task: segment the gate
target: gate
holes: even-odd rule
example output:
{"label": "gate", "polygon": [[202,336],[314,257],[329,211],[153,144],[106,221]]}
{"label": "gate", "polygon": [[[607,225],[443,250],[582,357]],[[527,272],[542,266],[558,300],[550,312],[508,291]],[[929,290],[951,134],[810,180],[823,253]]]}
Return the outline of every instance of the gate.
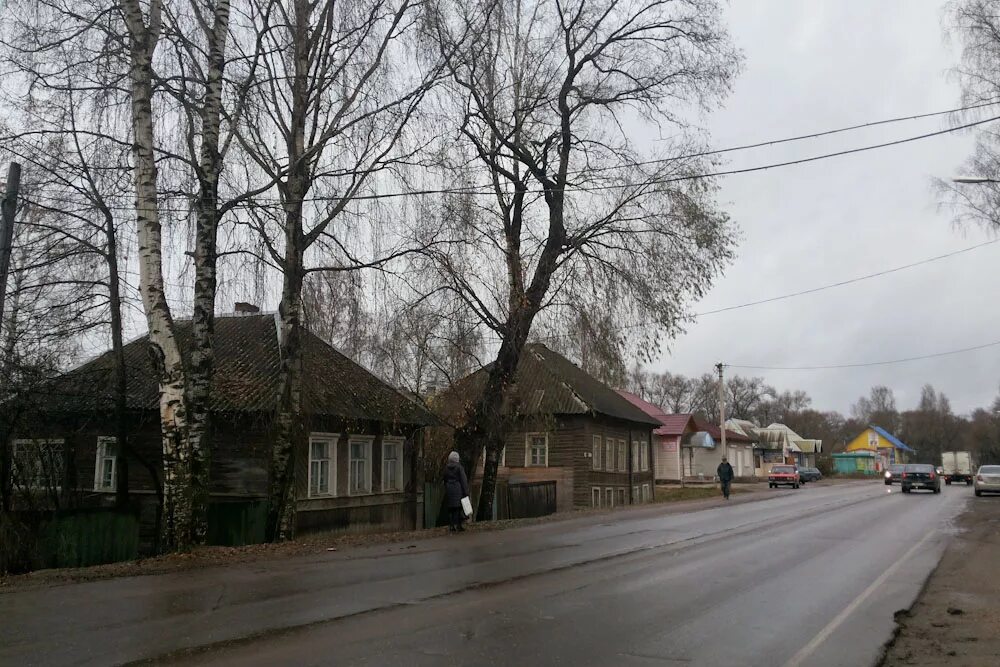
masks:
{"label": "gate", "polygon": [[556,481],[544,481],[528,483],[509,484],[507,490],[507,499],[508,519],[537,517],[555,513],[556,509]]}

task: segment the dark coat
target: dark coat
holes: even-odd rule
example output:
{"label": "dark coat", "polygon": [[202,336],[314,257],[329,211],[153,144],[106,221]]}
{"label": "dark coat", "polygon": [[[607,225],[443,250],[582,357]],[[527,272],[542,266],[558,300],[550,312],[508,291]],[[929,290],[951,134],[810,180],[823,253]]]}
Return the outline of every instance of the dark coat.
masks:
{"label": "dark coat", "polygon": [[449,508],[461,507],[461,499],[469,495],[469,489],[467,476],[465,471],[460,463],[449,462],[446,466],[443,477],[445,484],[447,502]]}
{"label": "dark coat", "polygon": [[732,466],[727,462],[720,463],[717,469],[717,474],[721,482],[731,482],[734,478],[734,472]]}

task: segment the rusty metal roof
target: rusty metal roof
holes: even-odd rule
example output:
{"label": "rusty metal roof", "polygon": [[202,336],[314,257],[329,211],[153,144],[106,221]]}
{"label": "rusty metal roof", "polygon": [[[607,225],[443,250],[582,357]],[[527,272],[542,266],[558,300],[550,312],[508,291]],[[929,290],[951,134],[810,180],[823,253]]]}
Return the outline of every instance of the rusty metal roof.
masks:
{"label": "rusty metal roof", "polygon": [[667,414],[658,406],[645,400],[634,394],[621,390],[617,390],[620,395],[660,423],[660,427],[654,430],[654,435],[671,436],[683,435],[688,432],[697,430],[693,418],[693,414]]}

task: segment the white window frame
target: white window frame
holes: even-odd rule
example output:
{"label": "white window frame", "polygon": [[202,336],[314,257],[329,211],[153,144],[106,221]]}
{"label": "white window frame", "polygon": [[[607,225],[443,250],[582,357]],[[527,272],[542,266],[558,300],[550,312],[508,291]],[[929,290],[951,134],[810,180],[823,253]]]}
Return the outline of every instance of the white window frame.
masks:
{"label": "white window frame", "polygon": [[632,498],[632,502],[635,503],[639,502],[640,496],[640,485],[633,485],[632,489],[633,491]]}
{"label": "white window frame", "polygon": [[602,470],[603,437],[602,435],[596,434],[592,436],[592,470],[597,471]]}
{"label": "white window frame", "polygon": [[605,497],[605,506],[610,507],[615,507],[615,496],[613,487],[605,487],[604,491]]}
{"label": "white window frame", "polygon": [[[548,467],[549,453],[549,437],[547,432],[532,432],[526,433],[525,444],[525,467]],[[545,441],[545,463],[532,463],[532,437],[542,437]]]}
{"label": "white window frame", "polygon": [[604,456],[605,458],[604,463],[604,470],[612,473],[615,469],[615,463],[614,459],[615,455],[615,439],[612,437],[605,437]]}
{"label": "white window frame", "polygon": [[650,494],[650,484],[642,484],[642,498],[643,502],[650,502],[651,499]]}
{"label": "white window frame", "polygon": [[592,507],[598,508],[602,506],[602,492],[601,487],[593,486],[592,489],[592,495],[591,499],[592,503]]}
{"label": "white window frame", "polygon": [[[337,449],[340,437],[340,433],[329,433],[315,432],[309,434],[308,451],[307,486],[307,498],[320,498],[333,497],[337,495]],[[315,441],[326,442],[329,447],[326,460],[329,465],[328,478],[328,487],[326,493],[313,493],[312,486],[313,451],[312,446]]]}
{"label": "white window frame", "polygon": [[632,441],[631,446],[631,450],[630,454],[632,470],[633,472],[637,472],[639,469],[639,454],[638,441]]}
{"label": "white window frame", "polygon": [[648,448],[645,442],[641,441],[638,441],[640,467],[639,469],[644,472],[649,470],[649,463]]}
{"label": "white window frame", "polygon": [[[39,486],[29,483],[20,488],[32,490],[50,490],[61,491],[63,481],[65,477],[65,440],[61,438],[38,439],[27,438],[12,440],[11,460],[12,470],[19,477],[22,472],[17,470],[18,462],[18,451],[19,447],[29,446],[35,449],[51,445],[58,445],[59,451],[58,463],[56,467],[59,479],[56,483],[48,486]],[[17,476],[12,475],[12,482],[18,482]],[[34,482],[35,478],[27,481]]]}
{"label": "white window frame", "polygon": [[[362,434],[349,434],[347,440],[348,475],[347,488],[348,496],[358,496],[371,495],[373,492],[372,474],[374,462],[372,453],[374,436]],[[354,490],[352,481],[353,469],[353,461],[362,459],[352,459],[352,444],[361,444],[365,446],[367,466],[365,467],[366,479],[366,487],[362,490]]]}
{"label": "white window frame", "polygon": [[[404,478],[404,451],[405,439],[402,437],[382,437],[381,450],[382,454],[381,461],[382,470],[380,484],[382,493],[400,493],[404,492],[406,484]],[[398,484],[398,488],[386,488],[386,463],[385,452],[387,446],[394,446],[398,447],[398,453],[396,461],[395,469]]]}
{"label": "white window frame", "polygon": [[[498,463],[498,467],[506,467],[506,444],[504,444],[501,450],[500,459]],[[484,446],[481,453],[481,460],[485,467],[486,453],[486,447]]]}
{"label": "white window frame", "polygon": [[627,505],[628,499],[627,489],[624,487],[618,487],[615,492],[616,494],[616,504],[622,506]]}
{"label": "white window frame", "polygon": [[618,469],[621,472],[627,472],[627,442],[623,439],[618,439]]}
{"label": "white window frame", "polygon": [[[95,457],[94,491],[103,492],[113,492],[116,490],[117,478],[117,438],[113,436],[98,436]],[[108,486],[103,483],[103,477],[104,464],[108,458],[111,460],[111,481]],[[107,455],[107,449],[109,444],[115,448],[115,453],[111,455]]]}

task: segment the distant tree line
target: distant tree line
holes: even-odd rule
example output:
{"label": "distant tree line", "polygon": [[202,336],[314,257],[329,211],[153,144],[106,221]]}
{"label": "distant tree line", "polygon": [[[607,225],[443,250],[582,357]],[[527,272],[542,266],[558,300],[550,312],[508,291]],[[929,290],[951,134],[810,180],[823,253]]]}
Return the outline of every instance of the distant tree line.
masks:
{"label": "distant tree line", "polygon": [[[899,409],[892,388],[882,385],[873,386],[868,395],[859,397],[847,415],[834,411],[822,411],[811,408],[812,400],[804,390],[778,391],[761,377],[736,376],[727,379],[725,392],[727,417],[752,421],[760,426],[782,422],[803,437],[823,440],[825,453],[839,452],[868,425],[880,425],[917,451],[919,460],[938,462],[942,451],[971,450],[978,461],[1000,461],[1000,392],[990,406],[973,409],[968,415],[954,414],[948,396],[927,383],[922,387],[920,399],[911,410]],[[718,378],[712,374],[690,377],[667,372],[657,373],[636,368],[627,375],[626,388],[658,406],[668,413],[693,413],[709,421],[717,422],[719,413]]]}

